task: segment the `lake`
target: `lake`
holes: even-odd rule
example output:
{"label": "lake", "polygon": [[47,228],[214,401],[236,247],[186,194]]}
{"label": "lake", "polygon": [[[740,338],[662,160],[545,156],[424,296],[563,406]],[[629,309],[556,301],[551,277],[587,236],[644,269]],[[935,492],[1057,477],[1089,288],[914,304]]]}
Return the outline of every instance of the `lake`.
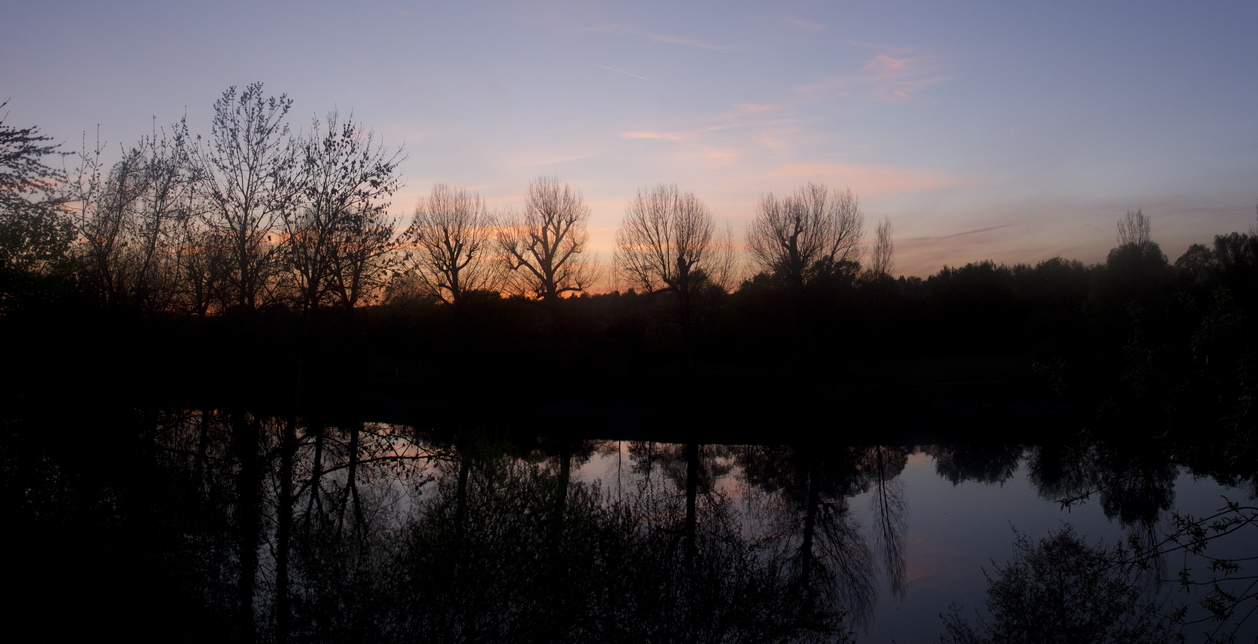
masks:
{"label": "lake", "polygon": [[[793,445],[744,445],[545,436],[511,427],[437,427],[366,422],[359,418],[278,416],[223,409],[131,409],[51,421],[12,419],[3,444],[6,512],[14,538],[11,582],[27,589],[10,610],[46,624],[50,636],[121,629],[157,639],[197,641],[937,641],[944,630],[940,616],[954,604],[971,624],[987,599],[988,579],[1009,565],[1019,533],[1032,546],[1069,525],[1077,540],[1113,557],[1112,546],[1155,548],[1177,529],[1176,517],[1211,515],[1229,499],[1241,504],[1222,518],[1245,518],[1230,535],[1204,541],[1202,554],[1126,555],[1143,568],[1107,564],[1165,612],[1186,603],[1185,622],[1209,616],[1196,606],[1211,588],[1178,591],[1182,567],[1191,581],[1216,579],[1203,556],[1231,560],[1255,557],[1254,464],[1231,459],[1225,445],[1175,444],[1153,438],[1108,440],[1073,429],[1034,444],[974,440],[954,445],[847,444],[837,438]],[[1235,613],[1215,634],[1228,633],[1257,603],[1243,568],[1221,587],[1238,596]],[[1191,642],[1221,625],[1208,621],[1183,627]],[[1240,624],[1241,642],[1255,638],[1255,619]]]}

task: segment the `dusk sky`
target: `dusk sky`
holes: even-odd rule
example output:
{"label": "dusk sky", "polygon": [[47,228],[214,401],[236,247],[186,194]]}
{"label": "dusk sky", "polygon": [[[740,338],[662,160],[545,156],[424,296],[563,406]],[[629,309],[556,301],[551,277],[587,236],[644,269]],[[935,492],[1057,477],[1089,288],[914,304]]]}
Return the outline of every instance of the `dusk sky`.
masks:
{"label": "dusk sky", "polygon": [[263,81],[267,93],[295,99],[290,122],[296,132],[334,108],[375,130],[390,147],[403,146],[405,188],[393,201],[392,211],[406,216],[437,181],[478,191],[494,208],[519,208],[530,180],[550,174],[580,190],[592,207],[591,248],[608,255],[627,202],[640,189],[671,182],[703,199],[720,221],[732,223],[739,238],[762,193],[784,194],[810,181],[853,190],[862,201],[868,235],[884,215],[894,222],[897,274],[928,276],[943,266],[982,260],[1033,262],[1059,255],[1088,262],[1102,261],[1116,239],[1115,221],[1138,207],[1152,218],[1153,236],[1173,262],[1190,244],[1254,226],[1258,195],[1258,2],[604,2],[238,2],[8,0],[0,24],[0,100],[8,99],[6,125],[35,125],[73,150],[99,136],[113,151],[186,114],[192,131],[208,136],[213,103],[228,86]]}

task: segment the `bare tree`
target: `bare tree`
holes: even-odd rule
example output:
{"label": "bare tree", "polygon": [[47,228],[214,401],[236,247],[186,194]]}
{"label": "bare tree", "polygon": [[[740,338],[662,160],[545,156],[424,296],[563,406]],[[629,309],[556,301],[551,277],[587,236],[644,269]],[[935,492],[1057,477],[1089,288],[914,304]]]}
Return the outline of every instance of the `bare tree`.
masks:
{"label": "bare tree", "polygon": [[661,185],[646,193],[640,192],[628,206],[621,228],[617,232],[617,248],[614,261],[630,283],[648,292],[671,291],[684,301],[698,282],[709,282],[723,286],[733,266],[732,248],[724,244],[705,205],[691,193],[681,193],[676,186]]}
{"label": "bare tree", "polygon": [[700,288],[713,284],[722,289],[732,270],[733,258],[732,245],[717,234],[711,214],[703,203],[691,193],[683,193],[674,185],[661,185],[647,192],[640,191],[627,207],[625,217],[616,235],[617,247],[613,262],[631,284],[647,292],[671,292],[676,296],[679,307],[679,316],[689,359],[693,346],[693,299]]}
{"label": "bare tree", "polygon": [[178,310],[201,317],[208,315],[214,308],[226,302],[227,244],[195,213],[177,227],[177,237],[180,250],[178,262],[177,290],[173,307]]}
{"label": "bare tree", "polygon": [[387,204],[364,204],[341,218],[331,274],[330,289],[335,302],[340,306],[351,308],[378,296],[400,264],[398,236],[396,230],[398,218],[387,213]]}
{"label": "bare tree", "polygon": [[330,299],[351,307],[360,299],[362,292],[375,284],[385,256],[392,248],[394,220],[385,213],[388,199],[401,185],[396,169],[403,157],[400,149],[391,153],[375,140],[374,133],[350,119],[341,124],[338,112],[332,111],[326,117],[326,131],[316,118],[310,133],[300,144],[301,207],[284,212],[283,226],[287,239],[287,257],[296,280],[299,303],[307,310],[317,308]]}
{"label": "bare tree", "polygon": [[754,260],[762,270],[775,274],[797,288],[802,288],[817,279],[843,269],[845,263],[857,261],[860,255],[863,219],[858,200],[850,190],[832,191],[823,185],[809,183],[790,197],[779,199],[770,194],[761,199],[756,218],[747,232],[747,243]]}
{"label": "bare tree", "polygon": [[1151,241],[1151,232],[1150,219],[1142,213],[1141,208],[1134,212],[1128,211],[1124,217],[1117,223],[1118,233],[1118,242],[1121,247],[1129,244],[1142,245]]}
{"label": "bare tree", "polygon": [[144,137],[102,176],[100,145],[90,156],[85,150],[80,156],[81,165],[73,186],[73,219],[78,238],[77,253],[82,262],[86,284],[103,303],[134,306],[148,310],[167,310],[174,304],[178,289],[179,265],[185,249],[180,232],[195,209],[194,182],[188,155],[186,124],[182,122],[175,127],[173,137],[153,135]]}
{"label": "bare tree", "polygon": [[282,251],[281,224],[285,213],[294,207],[301,187],[296,169],[298,161],[285,117],[292,104],[288,96],[264,97],[262,83],[252,83],[239,93],[233,85],[216,101],[209,143],[196,151],[194,158],[209,207],[205,221],[211,237],[224,245],[225,266],[224,276],[231,305],[253,310],[272,301]]}
{"label": "bare tree", "polygon": [[414,278],[422,292],[452,305],[461,305],[469,291],[497,288],[498,275],[489,257],[493,247],[494,221],[483,200],[476,193],[436,184],[427,198],[421,198],[416,207],[413,220],[404,237],[411,250]]}
{"label": "bare tree", "polygon": [[586,225],[590,212],[580,193],[553,177],[541,177],[530,184],[528,196],[522,216],[508,222],[500,229],[497,238],[506,266],[512,273],[515,289],[525,295],[553,303],[564,293],[584,291],[592,283],[595,272],[590,265],[581,263],[587,237]]}
{"label": "bare tree", "polygon": [[872,277],[879,280],[891,278],[894,270],[894,248],[892,238],[893,229],[889,218],[884,218],[877,226],[874,247],[871,254],[869,271]]}

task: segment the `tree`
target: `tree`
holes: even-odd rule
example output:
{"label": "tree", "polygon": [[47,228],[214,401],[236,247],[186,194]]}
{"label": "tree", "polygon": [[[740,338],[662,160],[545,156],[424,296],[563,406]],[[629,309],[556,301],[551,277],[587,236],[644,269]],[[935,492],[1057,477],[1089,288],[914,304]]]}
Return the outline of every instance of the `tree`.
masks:
{"label": "tree", "polygon": [[761,269],[777,276],[796,289],[801,289],[817,280],[843,270],[846,264],[860,259],[863,218],[857,198],[850,190],[830,191],[826,186],[810,183],[796,191],[794,195],[781,199],[769,194],[760,200],[756,217],[747,233],[747,243],[753,258]]}
{"label": "tree", "polygon": [[580,193],[552,177],[541,177],[530,184],[523,215],[506,223],[498,234],[497,239],[507,268],[512,272],[514,285],[521,294],[554,304],[563,293],[584,291],[592,283],[595,271],[590,265],[580,263],[587,239],[586,225],[590,212]]}
{"label": "tree", "polygon": [[890,279],[894,270],[894,248],[892,238],[892,225],[889,218],[884,218],[876,227],[876,239],[871,255],[869,269],[872,277],[879,280]]}
{"label": "tree", "polygon": [[209,207],[205,222],[214,241],[222,245],[228,304],[246,309],[254,309],[272,302],[282,249],[281,226],[284,217],[295,205],[302,187],[296,171],[298,163],[296,148],[284,119],[292,104],[287,96],[263,97],[263,83],[252,83],[239,93],[235,86],[229,87],[214,104],[214,115],[208,147],[197,149],[194,158]]}
{"label": "tree", "polygon": [[1115,305],[1125,308],[1130,303],[1135,303],[1144,310],[1159,310],[1164,308],[1166,300],[1169,296],[1169,283],[1173,275],[1170,264],[1159,245],[1150,238],[1150,219],[1139,210],[1126,214],[1117,224],[1119,245],[1109,252],[1106,263],[1106,273],[1098,285],[1097,297],[1103,308],[1108,305],[1110,317],[1120,319],[1127,316],[1115,316]]}
{"label": "tree", "polygon": [[671,292],[676,296],[679,307],[679,317],[689,359],[693,350],[693,300],[698,290],[710,284],[723,289],[733,265],[732,244],[716,235],[712,217],[704,204],[691,193],[681,193],[676,186],[661,185],[645,193],[640,191],[627,207],[624,220],[616,235],[617,245],[614,262],[632,284],[646,292]]}
{"label": "tree", "polygon": [[733,260],[731,250],[716,233],[712,217],[704,204],[691,193],[681,193],[676,186],[661,185],[646,193],[640,192],[628,206],[621,228],[617,232],[617,248],[614,262],[632,284],[647,292],[668,291],[685,301],[695,286],[705,282],[723,286],[732,268]]}
{"label": "tree", "polygon": [[414,278],[423,293],[455,306],[462,305],[468,293],[477,290],[492,289],[497,286],[498,276],[490,260],[494,221],[484,202],[476,193],[436,184],[428,198],[421,198],[416,207],[412,222],[404,237],[411,248]]}
{"label": "tree", "polygon": [[1118,233],[1118,242],[1120,246],[1131,244],[1141,245],[1151,242],[1151,230],[1150,219],[1142,213],[1141,208],[1134,212],[1130,211],[1117,223]]}
{"label": "tree", "polygon": [[387,215],[387,199],[402,185],[396,170],[403,157],[400,149],[391,153],[375,140],[375,134],[350,118],[341,124],[338,112],[332,111],[326,117],[326,131],[315,118],[310,134],[300,143],[301,207],[284,211],[284,230],[287,240],[287,258],[296,278],[299,303],[307,310],[318,308],[330,299],[352,308],[366,291],[380,284],[382,273],[388,270],[384,258],[393,248],[395,220]]}
{"label": "tree", "polygon": [[81,262],[84,286],[103,304],[134,307],[145,310],[165,310],[171,307],[177,295],[182,256],[186,250],[184,231],[196,207],[194,179],[189,162],[187,125],[181,121],[174,129],[173,137],[154,134],[144,137],[102,176],[99,144],[92,155],[83,150],[78,176],[72,187],[74,194],[73,220],[77,234],[76,254]]}
{"label": "tree", "polygon": [[[0,308],[6,308],[17,292],[27,290],[21,283],[45,274],[58,272],[66,266],[67,252],[74,233],[62,211],[67,198],[55,192],[65,178],[64,173],[45,164],[43,158],[60,154],[52,138],[40,133],[38,127],[17,128],[3,123],[6,116],[0,118]],[[0,104],[0,109],[7,105],[7,101]]]}

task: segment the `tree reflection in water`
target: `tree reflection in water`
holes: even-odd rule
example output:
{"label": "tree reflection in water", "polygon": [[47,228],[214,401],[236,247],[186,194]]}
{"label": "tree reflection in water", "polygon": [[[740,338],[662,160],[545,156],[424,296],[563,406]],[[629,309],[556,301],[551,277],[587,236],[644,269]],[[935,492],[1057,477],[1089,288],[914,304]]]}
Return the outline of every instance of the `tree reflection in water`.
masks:
{"label": "tree reflection in water", "polygon": [[[881,577],[893,598],[905,594],[907,505],[900,477],[916,448],[904,446],[739,446],[595,442],[575,439],[523,442],[488,431],[432,432],[330,416],[272,416],[231,409],[134,413],[55,421],[12,418],[3,440],[4,504],[27,567],[14,566],[11,583],[30,592],[15,608],[55,625],[53,595],[82,606],[86,624],[107,632],[139,623],[136,638],[294,642],[845,641],[874,608]],[[1178,459],[1191,458],[1218,480],[1251,482],[1254,470],[1201,452],[1175,457],[1163,446],[1122,446],[1080,439],[1030,447],[1004,444],[930,447],[937,470],[947,481],[1007,482],[1026,453],[1029,479],[1045,499],[1064,500],[1098,494],[1106,515],[1137,532],[1156,533],[1172,501]],[[612,491],[593,470],[613,457],[628,468]],[[859,523],[852,499],[869,494],[868,526]],[[68,589],[55,580],[79,580]]]}

